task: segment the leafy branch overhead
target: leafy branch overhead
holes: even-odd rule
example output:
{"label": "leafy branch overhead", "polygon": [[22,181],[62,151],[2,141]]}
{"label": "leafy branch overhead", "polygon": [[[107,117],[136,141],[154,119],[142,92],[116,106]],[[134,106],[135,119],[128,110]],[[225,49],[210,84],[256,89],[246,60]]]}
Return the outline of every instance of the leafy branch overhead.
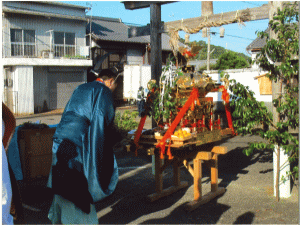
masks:
{"label": "leafy branch overhead", "polygon": [[268,143],[251,143],[244,153],[247,155],[251,155],[254,149],[274,149],[274,145],[282,147],[289,156],[289,160],[293,166],[289,174],[294,178],[298,178],[298,171],[299,145],[298,138],[293,131],[299,128],[299,104],[298,95],[299,91],[298,87],[299,75],[299,62],[297,57],[299,54],[299,29],[298,24],[299,20],[298,13],[296,9],[297,2],[291,7],[285,7],[282,11],[278,9],[276,16],[269,23],[271,31],[277,33],[278,39],[271,39],[268,33],[262,32],[258,32],[258,36],[262,38],[266,37],[266,44],[259,55],[257,56],[256,61],[264,71],[268,71],[267,77],[271,80],[282,84],[282,93],[279,93],[277,98],[273,100],[273,104],[278,114],[278,122],[274,123],[273,116],[268,110],[263,102],[258,102],[254,96],[254,92],[250,90],[248,86],[245,86],[233,80],[229,80],[229,75],[221,71],[221,76],[230,83],[229,88],[232,93],[232,99],[231,106],[235,109],[233,113],[234,121],[233,123],[238,133],[243,135],[248,134],[255,134],[265,139]]}

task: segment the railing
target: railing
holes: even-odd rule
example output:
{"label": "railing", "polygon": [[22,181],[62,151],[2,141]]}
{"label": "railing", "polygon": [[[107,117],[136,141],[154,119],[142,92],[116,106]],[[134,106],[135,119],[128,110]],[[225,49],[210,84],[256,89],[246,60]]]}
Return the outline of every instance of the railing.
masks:
{"label": "railing", "polygon": [[71,56],[75,56],[76,49],[74,45],[54,45],[55,58],[56,57]]}
{"label": "railing", "polygon": [[16,42],[12,43],[3,43],[2,48],[2,58],[14,58],[14,57],[18,58],[22,57],[27,58],[51,58],[52,54],[54,58],[59,58],[63,57],[70,58],[74,57],[75,58],[80,58],[84,59],[87,57],[81,56],[80,55],[80,48],[86,46],[66,45],[52,45],[52,51],[50,51],[50,49],[49,44],[43,44],[25,43]]}
{"label": "railing", "polygon": [[29,43],[21,44],[23,43],[11,43],[11,56],[35,56],[35,44]]}

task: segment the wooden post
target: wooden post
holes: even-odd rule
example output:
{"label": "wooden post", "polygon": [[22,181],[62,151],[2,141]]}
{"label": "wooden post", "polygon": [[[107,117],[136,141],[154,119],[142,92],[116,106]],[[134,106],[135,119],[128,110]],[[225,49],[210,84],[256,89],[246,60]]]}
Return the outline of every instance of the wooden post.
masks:
{"label": "wooden post", "polygon": [[176,187],[180,185],[180,174],[179,161],[177,157],[176,156],[173,160],[173,172],[174,184]]}
{"label": "wooden post", "polygon": [[216,192],[218,188],[218,154],[213,154],[211,162],[211,190],[212,192]]}
{"label": "wooden post", "polygon": [[194,199],[195,201],[199,200],[202,196],[202,183],[201,185],[202,179],[202,160],[196,158],[195,160],[194,158]]}
{"label": "wooden post", "polygon": [[155,181],[156,189],[156,193],[161,193],[163,188],[163,184],[161,168],[161,161],[159,151],[156,151],[155,154]]}
{"label": "wooden post", "polygon": [[[150,6],[150,23],[151,35],[150,39],[151,51],[151,79],[157,80],[156,81],[156,82],[159,86],[159,82],[162,70],[162,54],[161,39],[161,35],[160,31],[161,27],[161,5],[156,3],[151,3]],[[154,120],[152,116],[152,127],[153,129],[156,125],[155,121]]]}

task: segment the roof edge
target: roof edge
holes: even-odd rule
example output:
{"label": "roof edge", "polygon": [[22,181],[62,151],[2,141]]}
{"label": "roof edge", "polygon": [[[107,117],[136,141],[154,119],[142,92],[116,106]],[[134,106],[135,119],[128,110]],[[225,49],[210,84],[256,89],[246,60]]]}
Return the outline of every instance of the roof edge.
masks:
{"label": "roof edge", "polygon": [[122,22],[121,18],[116,18],[104,17],[94,16],[90,16],[86,15],[86,18],[91,19],[102,20],[100,21],[115,22],[122,23]]}
{"label": "roof edge", "polygon": [[3,7],[2,10],[5,13],[11,13],[22,14],[31,15],[47,17],[51,17],[60,18],[76,20],[87,21],[87,18],[85,17],[80,17],[67,15],[59,14],[49,13],[39,12],[35,12],[28,10],[18,10],[6,8]]}
{"label": "roof edge", "polygon": [[70,4],[60,2],[56,1],[27,1],[30,2],[43,4],[56,5],[68,7],[75,8],[89,9],[89,7],[81,6]]}

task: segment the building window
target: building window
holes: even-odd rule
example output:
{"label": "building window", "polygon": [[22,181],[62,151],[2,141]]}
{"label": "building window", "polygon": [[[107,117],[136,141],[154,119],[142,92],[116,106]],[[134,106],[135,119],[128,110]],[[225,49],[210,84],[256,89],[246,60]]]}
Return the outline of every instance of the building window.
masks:
{"label": "building window", "polygon": [[55,57],[71,56],[75,56],[75,33],[56,32],[54,32],[54,45]]}
{"label": "building window", "polygon": [[117,53],[109,55],[109,68],[113,68],[113,67],[118,65],[120,62],[120,54]]}
{"label": "building window", "polygon": [[33,30],[12,29],[11,29],[11,56],[35,56],[35,31]]}

